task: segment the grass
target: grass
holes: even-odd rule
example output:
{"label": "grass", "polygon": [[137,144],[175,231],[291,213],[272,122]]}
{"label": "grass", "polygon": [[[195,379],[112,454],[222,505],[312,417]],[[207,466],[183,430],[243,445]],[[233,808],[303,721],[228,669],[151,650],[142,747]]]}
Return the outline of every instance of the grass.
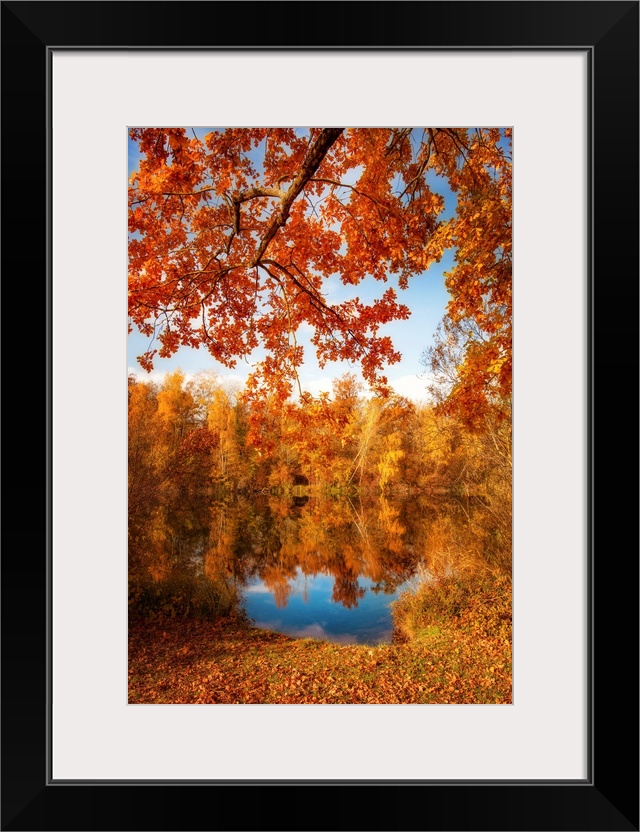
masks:
{"label": "grass", "polygon": [[413,590],[405,592],[393,605],[394,622],[407,639],[422,641],[432,641],[441,637],[448,638],[451,632],[467,632],[481,638],[494,638],[511,639],[511,616],[512,586],[510,576],[500,572],[486,571],[470,575],[458,574],[440,578],[424,577]]}
{"label": "grass", "polygon": [[238,603],[238,595],[234,586],[221,579],[212,580],[204,576],[195,580],[191,577],[172,576],[166,580],[130,582],[129,589],[129,613],[132,620],[142,618],[146,620],[194,617],[210,619],[229,615]]}
{"label": "grass", "polygon": [[330,704],[506,704],[512,702],[510,584],[506,579],[487,574],[468,583],[458,578],[422,585],[394,605],[394,617],[403,636],[401,642],[381,646],[341,645],[307,639],[292,639],[282,635],[252,628],[243,618],[157,617],[153,619],[131,618],[129,630],[129,703]]}

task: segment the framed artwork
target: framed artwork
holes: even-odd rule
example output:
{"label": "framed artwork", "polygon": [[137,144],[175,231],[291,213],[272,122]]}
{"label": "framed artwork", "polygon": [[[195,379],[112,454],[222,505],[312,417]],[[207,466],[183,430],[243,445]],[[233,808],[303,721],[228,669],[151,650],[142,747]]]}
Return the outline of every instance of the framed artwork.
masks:
{"label": "framed artwork", "polygon": [[[3,90],[4,121],[31,137],[18,157],[5,140],[5,240],[23,239],[29,226],[28,273],[42,275],[41,322],[47,336],[32,365],[46,357],[46,486],[46,531],[27,558],[4,554],[3,829],[404,828],[417,816],[423,829],[638,829],[637,558],[613,559],[628,548],[629,521],[637,511],[621,488],[611,434],[628,437],[638,421],[627,392],[621,408],[611,393],[629,390],[629,355],[636,354],[637,325],[620,311],[637,307],[637,223],[638,3],[198,3],[2,3],[6,85]],[[360,188],[338,164],[350,151],[360,174],[375,156],[357,149],[415,139],[415,155],[401,163],[416,173],[426,149],[445,157],[455,184],[469,152],[504,151],[513,134],[513,460],[513,660],[513,671],[500,689],[478,683],[466,697],[445,686],[431,699],[413,677],[375,698],[376,668],[355,667],[352,698],[323,689],[316,699],[283,684],[277,697],[241,697],[218,678],[215,698],[202,691],[178,692],[190,626],[196,639],[212,636],[179,616],[154,628],[154,640],[137,639],[126,609],[178,603],[156,593],[168,574],[164,551],[146,538],[127,582],[127,470],[126,299],[127,288],[148,303],[154,249],[127,256],[127,147],[144,148],[146,159],[187,175],[217,140],[205,126],[281,127],[278,142],[293,159],[298,141],[320,142],[318,165],[299,169],[313,178],[325,156],[344,190]],[[303,538],[309,487],[351,484],[340,453],[355,435],[345,433],[332,452],[294,440],[277,465],[252,458],[251,481],[230,445],[215,471],[219,487],[233,480],[254,508],[236,523],[252,552],[258,545],[250,533],[262,492],[286,494],[290,549]],[[261,259],[259,228],[271,233],[267,208],[251,214],[253,197],[286,201],[287,163],[279,180],[229,208],[225,233],[238,238],[249,216],[255,227],[243,244],[258,246],[248,270],[262,268],[272,310],[282,301],[282,318],[320,312],[326,297],[302,289],[313,281],[277,256]],[[388,517],[376,501],[376,525],[388,548],[405,509],[395,507],[389,487],[403,436],[384,430],[369,470],[361,460],[358,477],[384,495]],[[286,607],[291,566],[256,571],[221,559],[227,582],[273,593]],[[204,423],[222,443],[229,401],[202,383],[198,393],[209,397]],[[287,624],[294,635],[350,638],[351,621]],[[343,608],[353,608],[365,593],[342,562],[332,574]],[[222,341],[226,295],[199,326],[205,342],[213,326]],[[133,218],[133,239],[163,240],[142,209]],[[437,664],[441,632],[421,622],[420,643]],[[331,528],[342,558],[352,544],[340,531],[364,519],[363,513]],[[213,298],[201,256],[190,290]],[[289,330],[271,373],[296,361]],[[13,244],[5,247],[5,276],[26,269]],[[365,576],[371,597],[391,578],[373,570]],[[388,637],[365,620],[354,641]],[[20,467],[14,493],[33,487],[33,471]],[[40,409],[25,415],[32,435],[44,436]],[[338,186],[325,174],[314,195],[326,201]],[[282,276],[302,287],[299,303],[280,290]],[[404,124],[439,124],[418,141]],[[366,220],[364,209],[359,221],[341,228],[344,246]],[[135,177],[128,182],[141,206],[150,196]],[[239,661],[226,634],[226,676]],[[389,222],[378,258],[393,258]],[[632,746],[632,765],[616,751],[621,736]],[[361,308],[342,334],[351,335],[366,317]],[[194,212],[186,241],[193,247],[200,221]],[[169,326],[158,342],[168,357],[173,337]],[[613,643],[624,642],[629,661],[622,667]],[[350,298],[326,305],[346,316]],[[225,171],[216,167],[205,184],[213,189]],[[481,372],[500,376],[497,355]],[[429,222],[426,201],[412,221]],[[219,25],[242,14],[241,28]],[[324,262],[326,247],[305,257]],[[297,811],[287,819],[284,807],[292,798]],[[311,430],[299,405],[300,430]],[[213,546],[203,574],[212,575]],[[329,124],[317,134],[303,126]],[[156,656],[170,657],[164,672]]]}
{"label": "framed artwork", "polygon": [[[129,704],[511,704],[512,514],[511,394],[512,292],[511,134],[508,128],[129,128],[129,299],[131,324],[128,386]],[[432,346],[416,347],[447,303],[443,262],[449,262],[450,307]],[[160,262],[176,276],[152,278]],[[457,385],[449,380],[465,354]],[[190,653],[187,668],[173,664]]]}

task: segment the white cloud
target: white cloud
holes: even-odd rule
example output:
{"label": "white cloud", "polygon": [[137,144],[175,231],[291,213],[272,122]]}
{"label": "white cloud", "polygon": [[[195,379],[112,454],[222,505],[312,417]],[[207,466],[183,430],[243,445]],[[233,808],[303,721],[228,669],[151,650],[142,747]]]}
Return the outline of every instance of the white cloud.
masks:
{"label": "white cloud", "polygon": [[[404,375],[394,379],[390,379],[390,385],[397,394],[405,397],[417,403],[426,403],[430,401],[431,397],[427,389],[433,380],[430,374],[425,373],[421,376],[413,375]],[[326,376],[313,376],[308,379],[302,371],[301,376],[302,388],[316,398],[321,393],[333,393],[332,377]],[[221,386],[230,391],[238,391],[243,388],[246,383],[248,374],[230,373],[216,373],[216,378]],[[138,383],[154,383],[161,386],[165,379],[168,371],[154,371],[148,373],[129,366],[128,373],[135,376]],[[191,382],[198,373],[185,373],[185,383]],[[363,394],[368,397],[373,394],[368,391]],[[334,377],[339,377],[340,373],[336,372]],[[362,375],[356,374],[360,379]]]}
{"label": "white cloud", "polygon": [[245,593],[256,594],[271,594],[271,590],[263,583],[256,584],[247,586],[244,590]]}
{"label": "white cloud", "polygon": [[422,378],[415,375],[405,375],[389,382],[392,387],[397,394],[405,397],[415,402],[428,402],[431,398],[427,388],[430,383],[430,379],[426,375]]}
{"label": "white cloud", "polygon": [[[164,382],[167,375],[176,371],[158,371],[154,370],[149,373],[128,366],[128,375],[133,375],[138,383],[152,383],[161,386]],[[246,383],[248,375],[244,375],[229,373],[214,373],[213,374],[221,387],[229,391],[237,391],[243,388]],[[184,380],[186,384],[193,381],[199,374],[209,372],[205,370],[197,373],[191,372],[184,373]]]}
{"label": "white cloud", "polygon": [[322,378],[313,378],[308,380],[306,379],[302,380],[304,390],[314,396],[317,396],[323,392],[331,393],[333,389],[332,379],[326,377]]}
{"label": "white cloud", "polygon": [[348,633],[330,633],[320,624],[313,624],[297,629],[286,628],[286,634],[295,638],[308,638],[332,642],[342,644],[352,644],[357,643],[358,639],[354,634]]}
{"label": "white cloud", "polygon": [[162,385],[167,374],[167,371],[153,371],[149,373],[134,368],[129,365],[128,370],[128,376],[135,376],[137,382],[142,383]]}

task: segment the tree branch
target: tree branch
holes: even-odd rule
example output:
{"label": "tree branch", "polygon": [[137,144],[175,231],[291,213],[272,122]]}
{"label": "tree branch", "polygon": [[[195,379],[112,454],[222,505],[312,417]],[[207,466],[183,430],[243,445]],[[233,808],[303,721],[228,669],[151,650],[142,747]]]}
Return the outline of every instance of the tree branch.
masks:
{"label": "tree branch", "polygon": [[305,185],[313,176],[331,147],[343,132],[344,128],[325,128],[320,131],[318,138],[310,148],[306,157],[300,169],[296,175],[281,202],[280,210],[272,220],[263,237],[251,265],[258,265],[262,258],[269,244],[277,232],[287,221],[292,204]]}

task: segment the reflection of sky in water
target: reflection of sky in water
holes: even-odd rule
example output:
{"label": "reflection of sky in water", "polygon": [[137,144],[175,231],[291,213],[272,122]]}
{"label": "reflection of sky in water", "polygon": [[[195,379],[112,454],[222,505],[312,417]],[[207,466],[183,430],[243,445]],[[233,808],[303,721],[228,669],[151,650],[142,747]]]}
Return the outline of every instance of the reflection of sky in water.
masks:
{"label": "reflection of sky in water", "polygon": [[246,612],[258,628],[273,630],[293,637],[321,639],[339,643],[390,643],[392,633],[392,619],[389,604],[398,596],[398,590],[392,594],[370,592],[373,582],[363,576],[358,579],[359,586],[365,590],[364,597],[360,598],[356,607],[348,608],[332,601],[334,578],[326,575],[306,576],[298,569],[296,578],[291,584],[293,588],[285,607],[279,609],[272,593],[261,581],[246,588],[244,595]]}

